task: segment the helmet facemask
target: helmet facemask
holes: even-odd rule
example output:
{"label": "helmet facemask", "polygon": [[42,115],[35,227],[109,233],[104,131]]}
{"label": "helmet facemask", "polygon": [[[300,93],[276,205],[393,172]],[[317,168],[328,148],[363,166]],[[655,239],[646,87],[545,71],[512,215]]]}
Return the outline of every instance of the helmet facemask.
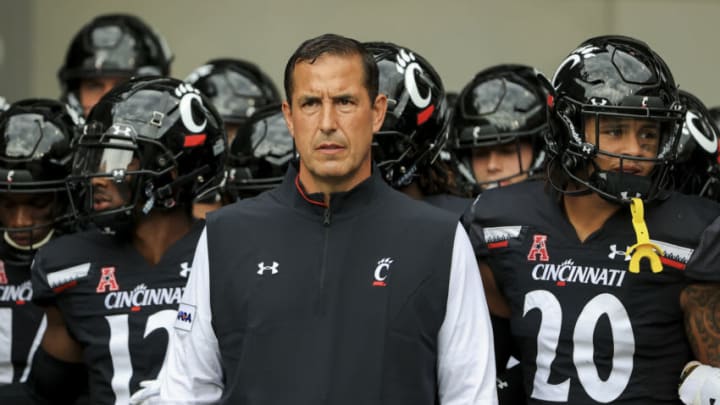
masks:
{"label": "helmet facemask", "polygon": [[121,229],[127,230],[133,226],[138,218],[147,215],[154,209],[173,209],[181,199],[174,185],[177,181],[176,170],[177,164],[176,157],[161,143],[146,137],[137,137],[131,125],[115,124],[105,132],[97,122],[87,126],[84,134],[78,140],[70,183],[74,194],[75,208],[81,220],[93,222],[103,230],[112,232]]}

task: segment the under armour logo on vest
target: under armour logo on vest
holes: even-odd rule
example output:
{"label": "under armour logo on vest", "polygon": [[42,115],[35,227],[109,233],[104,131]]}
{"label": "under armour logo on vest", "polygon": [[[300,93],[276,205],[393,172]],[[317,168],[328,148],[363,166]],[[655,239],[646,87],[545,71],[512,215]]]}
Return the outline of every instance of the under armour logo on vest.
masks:
{"label": "under armour logo on vest", "polygon": [[539,255],[539,260],[546,262],[549,260],[549,256],[546,244],[547,236],[548,235],[534,234],[533,241],[529,252],[527,258],[530,261],[537,261]]}
{"label": "under armour logo on vest", "polygon": [[279,263],[274,261],[272,262],[272,266],[266,266],[264,262],[262,262],[258,263],[258,269],[257,274],[262,275],[263,275],[265,271],[271,271],[272,275],[276,274],[280,271],[278,269]]}

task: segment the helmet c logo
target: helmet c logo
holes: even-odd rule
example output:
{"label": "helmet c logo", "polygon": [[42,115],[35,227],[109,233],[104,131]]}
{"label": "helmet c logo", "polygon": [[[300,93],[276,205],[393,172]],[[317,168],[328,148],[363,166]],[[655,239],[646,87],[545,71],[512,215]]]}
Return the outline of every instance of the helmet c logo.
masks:
{"label": "helmet c logo", "polygon": [[405,86],[412,101],[418,108],[423,108],[427,107],[430,103],[432,94],[429,89],[427,96],[423,98],[420,94],[416,81],[415,76],[415,71],[423,72],[422,68],[415,61],[407,66],[404,77],[405,81]]}
{"label": "helmet c logo", "polygon": [[718,147],[718,140],[714,133],[706,133],[695,124],[700,122],[700,117],[692,111],[687,111],[686,115],[685,126],[694,140],[708,153],[714,153]]}
{"label": "helmet c logo", "polygon": [[195,122],[192,112],[192,102],[195,101],[201,105],[202,105],[202,101],[199,95],[194,93],[187,93],[181,98],[179,108],[182,121],[185,127],[192,133],[201,133],[206,127],[207,123],[207,119],[205,119],[200,123]]}

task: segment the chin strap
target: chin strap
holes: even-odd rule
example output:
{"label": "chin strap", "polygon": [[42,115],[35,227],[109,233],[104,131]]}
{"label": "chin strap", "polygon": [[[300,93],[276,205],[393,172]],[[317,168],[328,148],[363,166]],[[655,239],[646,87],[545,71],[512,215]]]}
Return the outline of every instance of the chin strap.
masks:
{"label": "chin strap", "polygon": [[663,250],[657,245],[651,242],[649,238],[649,233],[644,218],[644,207],[641,198],[632,198],[630,208],[632,216],[632,223],[638,242],[627,249],[626,254],[631,257],[629,265],[629,271],[635,273],[639,273],[640,269],[640,262],[645,258],[649,260],[653,274],[663,271],[663,266],[659,256],[664,256]]}
{"label": "chin strap", "polygon": [[41,247],[49,241],[52,237],[54,233],[54,229],[51,229],[48,233],[45,238],[33,244],[27,246],[23,246],[18,244],[12,239],[7,231],[4,232],[3,237],[6,243],[10,246],[18,250],[23,251],[29,251],[36,250]]}

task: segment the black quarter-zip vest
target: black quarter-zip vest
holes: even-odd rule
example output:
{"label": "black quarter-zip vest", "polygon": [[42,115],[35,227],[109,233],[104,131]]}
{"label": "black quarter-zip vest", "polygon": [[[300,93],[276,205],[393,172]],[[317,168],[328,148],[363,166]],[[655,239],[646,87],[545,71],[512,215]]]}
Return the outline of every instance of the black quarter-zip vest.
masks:
{"label": "black quarter-zip vest", "polygon": [[437,336],[445,315],[453,244],[457,223],[453,215],[405,196],[386,185],[376,173],[350,191],[331,195],[329,207],[323,203],[321,195],[305,195],[295,169],[291,166],[282,185],[256,198],[239,202],[210,215],[207,226],[212,322],[218,341],[226,386],[220,403],[250,405],[386,404],[428,405],[437,403]]}

